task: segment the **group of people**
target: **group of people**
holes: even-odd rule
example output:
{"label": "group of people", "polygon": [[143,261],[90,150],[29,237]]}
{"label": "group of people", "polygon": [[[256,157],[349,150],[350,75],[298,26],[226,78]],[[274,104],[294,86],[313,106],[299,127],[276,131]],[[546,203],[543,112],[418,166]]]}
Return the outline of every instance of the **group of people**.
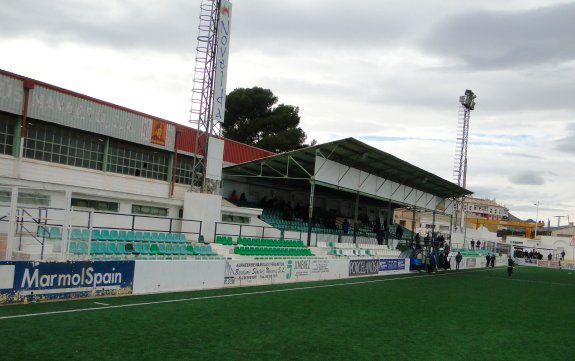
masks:
{"label": "group of people", "polygon": [[485,256],[486,258],[486,267],[490,267],[490,265],[493,269],[495,263],[495,259],[496,257],[494,253],[489,254],[489,253]]}
{"label": "group of people", "polygon": [[228,196],[228,201],[236,205],[239,205],[243,203],[247,203],[247,199],[245,193],[246,192],[242,192],[238,198],[238,196],[236,190],[233,190],[229,197]]}
{"label": "group of people", "polygon": [[[522,258],[530,260],[540,260],[544,259],[544,256],[538,251],[533,249],[529,251],[525,250],[521,248],[516,248],[514,251],[513,256],[516,258]],[[565,251],[564,250],[559,254],[560,260],[564,260],[565,255]],[[552,260],[553,256],[551,252],[549,252],[547,256],[547,260]]]}
{"label": "group of people", "polygon": [[479,240],[476,241],[472,239],[470,242],[470,249],[472,250],[479,249],[477,250],[481,249],[481,241]]}

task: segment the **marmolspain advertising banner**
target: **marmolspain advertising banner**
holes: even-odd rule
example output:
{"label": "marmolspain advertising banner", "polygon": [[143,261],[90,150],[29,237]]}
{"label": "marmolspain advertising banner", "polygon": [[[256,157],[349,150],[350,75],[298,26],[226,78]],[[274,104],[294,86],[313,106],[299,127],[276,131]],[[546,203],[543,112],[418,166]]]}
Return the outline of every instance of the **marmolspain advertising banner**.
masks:
{"label": "marmolspain advertising banner", "polygon": [[66,298],[87,297],[108,295],[131,294],[134,274],[134,261],[84,261],[60,262],[2,261],[0,267],[0,303],[10,303],[40,301],[45,299]]}

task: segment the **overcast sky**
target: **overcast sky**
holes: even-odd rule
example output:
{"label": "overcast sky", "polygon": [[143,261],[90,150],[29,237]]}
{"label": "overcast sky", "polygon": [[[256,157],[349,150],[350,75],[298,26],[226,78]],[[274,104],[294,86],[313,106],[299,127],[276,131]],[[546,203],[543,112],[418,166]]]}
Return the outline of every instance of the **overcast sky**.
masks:
{"label": "overcast sky", "polygon": [[[281,103],[299,106],[303,131],[321,143],[351,136],[452,181],[459,104],[457,99],[469,88],[477,94],[477,106],[471,115],[468,155],[467,187],[478,197],[495,199],[520,218],[535,218],[539,201],[539,218],[557,225],[557,216],[575,216],[575,73],[575,2],[548,0],[421,1],[234,0],[233,7],[228,92],[235,88],[258,86],[271,89]],[[176,122],[188,123],[201,0],[52,0],[0,0],[0,68]]]}

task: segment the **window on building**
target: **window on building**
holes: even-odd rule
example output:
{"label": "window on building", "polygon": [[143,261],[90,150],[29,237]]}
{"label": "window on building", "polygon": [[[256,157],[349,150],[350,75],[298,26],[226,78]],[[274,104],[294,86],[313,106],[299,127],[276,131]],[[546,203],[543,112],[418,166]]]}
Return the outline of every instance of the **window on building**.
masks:
{"label": "window on building", "polygon": [[14,116],[10,115],[11,114],[0,113],[0,154],[4,154],[11,155],[13,154],[14,136],[16,124],[16,120]]}
{"label": "window on building", "polygon": [[[181,154],[178,154],[177,158],[176,171],[176,177],[175,182],[181,184],[192,185],[192,171],[194,163],[194,157],[189,156]],[[198,169],[198,172],[201,173],[201,169]]]}
{"label": "window on building", "polygon": [[238,223],[249,224],[250,222],[250,218],[248,217],[236,215],[228,214],[222,214],[222,222],[229,222]]}
{"label": "window on building", "polygon": [[[49,195],[38,193],[22,192],[18,192],[18,201],[17,199],[18,204],[30,205],[45,206],[50,206],[50,202],[51,198]],[[0,191],[0,203],[11,203],[11,191]]]}
{"label": "window on building", "polygon": [[92,169],[102,169],[103,160],[104,144],[102,137],[85,132],[60,126],[53,124],[49,124],[36,120],[30,120],[27,127],[24,149],[24,156],[28,158],[80,167]]}
{"label": "window on building", "polygon": [[108,168],[110,172],[142,177],[166,181],[168,178],[168,174],[169,152],[158,150],[142,146],[113,140],[115,141],[110,141],[109,156],[109,166]]}
{"label": "window on building", "polygon": [[74,207],[91,208],[97,211],[108,212],[119,212],[119,203],[99,200],[84,199],[78,198],[71,198],[71,205]]}
{"label": "window on building", "polygon": [[162,216],[167,217],[168,215],[168,209],[166,208],[152,206],[142,205],[138,205],[134,204],[133,206],[132,204],[132,213],[134,214],[149,215],[158,216]]}

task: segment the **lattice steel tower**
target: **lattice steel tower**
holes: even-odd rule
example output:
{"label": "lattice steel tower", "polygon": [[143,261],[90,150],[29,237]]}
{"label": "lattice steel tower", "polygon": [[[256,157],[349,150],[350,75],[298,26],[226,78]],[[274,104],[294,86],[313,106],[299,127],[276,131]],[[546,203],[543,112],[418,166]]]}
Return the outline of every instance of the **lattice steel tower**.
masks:
{"label": "lattice steel tower", "polygon": [[222,2],[230,4],[225,0],[202,0],[201,5],[199,28],[196,53],[191,103],[190,118],[190,123],[197,123],[197,130],[194,149],[195,155],[192,171],[192,188],[199,187],[203,193],[210,193],[214,191],[215,185],[206,178],[206,173],[208,158],[208,149],[210,142],[210,137],[221,137],[221,123],[214,120],[214,94],[217,76],[218,48],[218,29],[222,12]]}
{"label": "lattice steel tower", "polygon": [[[466,90],[464,95],[459,98],[460,105],[458,115],[458,124],[456,144],[454,164],[453,177],[454,181],[460,186],[464,188],[466,187],[467,164],[467,154],[470,114],[473,109],[474,111],[476,95],[470,90]],[[456,219],[455,224],[463,227],[463,208],[464,198],[460,198],[456,203]]]}

